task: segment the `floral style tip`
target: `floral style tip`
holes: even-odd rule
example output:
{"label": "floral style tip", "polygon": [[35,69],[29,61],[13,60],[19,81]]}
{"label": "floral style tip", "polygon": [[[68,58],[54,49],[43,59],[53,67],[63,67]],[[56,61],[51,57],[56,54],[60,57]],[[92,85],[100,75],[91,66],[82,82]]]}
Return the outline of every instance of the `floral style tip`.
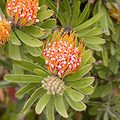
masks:
{"label": "floral style tip", "polygon": [[84,48],[84,46],[81,42],[79,43],[78,44],[77,40],[74,35],[74,32],[70,32],[70,35],[66,32],[63,33],[63,29],[62,29],[59,34],[56,35],[55,31],[53,37],[49,42],[49,44],[45,43],[44,42],[43,49],[43,55],[45,59],[47,68],[52,74],[57,75],[61,78],[62,78],[69,74],[76,72],[78,70],[79,70]]}
{"label": "floral style tip", "polygon": [[29,26],[35,23],[36,22],[38,22],[37,16],[38,8],[39,10],[38,4],[38,0],[7,0],[6,11],[11,20],[11,22],[20,26]]}

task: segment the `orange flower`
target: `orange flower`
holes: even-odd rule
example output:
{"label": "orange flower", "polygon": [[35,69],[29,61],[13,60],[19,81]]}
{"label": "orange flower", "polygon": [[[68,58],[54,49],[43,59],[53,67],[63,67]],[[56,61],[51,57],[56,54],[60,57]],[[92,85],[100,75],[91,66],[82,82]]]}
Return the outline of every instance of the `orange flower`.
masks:
{"label": "orange flower", "polygon": [[0,18],[0,45],[1,45],[7,41],[10,33],[10,26],[8,22],[7,23],[6,19],[4,19]]}
{"label": "orange flower", "polygon": [[6,10],[8,15],[11,19],[11,21],[15,24],[19,25],[20,26],[29,26],[33,24],[37,21],[38,21],[37,17],[38,7],[38,0],[7,0]]}
{"label": "orange flower", "polygon": [[47,41],[43,46],[43,53],[42,53],[46,61],[46,66],[49,71],[54,74],[60,76],[58,77],[62,78],[69,74],[76,72],[78,70],[79,70],[84,48],[84,45],[81,43],[77,43],[77,41],[75,40],[77,40],[74,36],[74,32],[70,32],[70,35],[67,35],[69,34],[65,32],[62,36],[63,30],[64,29],[62,29],[59,34],[55,37],[56,33],[54,33],[53,37],[49,42],[47,45]]}

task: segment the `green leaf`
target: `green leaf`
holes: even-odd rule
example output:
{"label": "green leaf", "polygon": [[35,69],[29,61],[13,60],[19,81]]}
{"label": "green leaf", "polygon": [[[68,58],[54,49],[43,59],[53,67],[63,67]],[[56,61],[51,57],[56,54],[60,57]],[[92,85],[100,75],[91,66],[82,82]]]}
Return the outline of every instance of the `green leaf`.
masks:
{"label": "green leaf", "polygon": [[37,104],[35,110],[37,114],[40,114],[46,106],[50,100],[52,96],[51,94],[44,94],[40,99]]}
{"label": "green leaf", "polygon": [[58,113],[65,118],[68,118],[68,116],[64,103],[63,98],[64,97],[60,95],[56,95],[55,98],[55,108]]}
{"label": "green leaf", "polygon": [[66,82],[67,80],[70,81],[78,80],[84,76],[86,74],[92,69],[92,65],[90,64],[88,64],[82,67],[81,68],[79,71],[74,74],[69,75],[65,77]]}
{"label": "green leaf", "polygon": [[46,0],[46,4],[49,5],[47,6],[54,10],[57,14],[57,17],[62,25],[64,26],[65,24],[65,20],[63,14],[62,15],[61,11],[57,11],[57,7],[56,6],[52,0]]}
{"label": "green leaf", "polygon": [[19,47],[10,43],[9,44],[9,57],[14,60],[21,60],[21,53],[20,55]]}
{"label": "green leaf", "polygon": [[89,12],[90,8],[89,10],[89,4],[85,4],[87,5],[85,6],[83,11],[80,15],[77,20],[77,24],[79,25],[80,24],[84,21],[86,17]]}
{"label": "green leaf", "polygon": [[51,98],[51,99],[48,103],[46,107],[46,114],[47,120],[55,120],[54,115],[54,105],[53,98]]}
{"label": "green leaf", "polygon": [[85,78],[79,79],[75,81],[66,81],[66,84],[74,88],[79,89],[87,87],[91,85],[94,81],[94,77],[87,77]]}
{"label": "green leaf", "polygon": [[81,66],[87,65],[86,64],[92,56],[92,52],[89,48],[87,51],[86,50],[83,56]]}
{"label": "green leaf", "polygon": [[98,37],[85,37],[84,40],[85,41],[89,44],[104,44],[105,43],[105,39]]}
{"label": "green leaf", "polygon": [[89,35],[89,37],[96,36],[103,34],[103,29],[102,28],[98,28],[94,27],[93,29],[89,30],[90,31],[86,34],[87,38]]}
{"label": "green leaf", "polygon": [[13,63],[12,66],[13,64],[13,68],[12,72],[15,74],[23,74],[24,72],[20,67]]}
{"label": "green leaf", "polygon": [[116,51],[114,44],[114,43],[111,42],[110,45],[110,51],[112,56],[114,56]]}
{"label": "green leaf", "polygon": [[18,91],[17,90],[16,96],[18,97],[23,95],[27,93],[34,88],[35,84],[30,84],[32,83],[25,85],[25,86]]}
{"label": "green leaf", "polygon": [[106,110],[103,116],[103,120],[109,120],[108,113]]}
{"label": "green leaf", "polygon": [[16,74],[6,74],[4,78],[6,80],[11,82],[22,83],[40,83],[42,79],[43,80],[44,79],[40,76],[34,75],[30,75]]}
{"label": "green leaf", "polygon": [[81,2],[77,0],[74,0],[73,5],[73,13],[71,23],[72,25],[76,25],[77,23],[77,19],[80,12],[80,4]]}
{"label": "green leaf", "polygon": [[67,21],[67,25],[69,25],[71,20],[71,9],[70,4],[68,0],[64,0],[63,3],[64,1],[66,15]]}
{"label": "green leaf", "polygon": [[106,96],[111,92],[112,88],[112,84],[106,84],[102,85],[99,85],[95,90],[91,97],[92,98],[102,98]]}
{"label": "green leaf", "polygon": [[117,57],[113,56],[110,61],[109,66],[110,70],[115,74],[118,74],[119,66],[119,61],[115,58]]}
{"label": "green leaf", "polygon": [[103,15],[103,13],[99,13],[87,21],[78,26],[74,28],[75,31],[79,31],[87,28],[91,26],[97,22],[99,21],[99,20]]}
{"label": "green leaf", "polygon": [[74,110],[78,111],[82,111],[86,110],[86,105],[82,102],[81,101],[77,102],[73,101],[71,98],[66,95],[65,96],[65,97],[68,103]]}
{"label": "green leaf", "polygon": [[86,37],[98,37],[96,36],[100,37],[97,35],[101,35],[103,32],[104,31],[100,28],[92,27],[94,28],[90,28],[82,30],[82,32],[77,33],[79,38],[81,38],[85,36]]}
{"label": "green leaf", "polygon": [[98,51],[102,51],[103,50],[102,45],[98,44],[87,44],[87,48],[88,47],[93,50]]}
{"label": "green leaf", "polygon": [[39,76],[46,77],[50,75],[48,74],[42,70],[40,69],[35,69],[34,71],[37,75],[41,75]]}
{"label": "green leaf", "polygon": [[74,101],[81,101],[84,97],[84,95],[69,87],[68,86],[65,90],[65,93]]}
{"label": "green leaf", "polygon": [[22,112],[26,112],[32,105],[36,100],[44,94],[45,90],[44,89],[40,87],[40,88],[37,89],[30,97],[25,104],[23,108]]}
{"label": "green leaf", "polygon": [[47,70],[42,67],[41,66],[31,62],[24,60],[20,60],[22,61],[14,61],[14,63],[18,65],[22,68],[29,71],[34,73],[35,68],[36,69],[40,69],[48,73]]}
{"label": "green leaf", "polygon": [[39,57],[41,53],[41,48],[39,47],[34,47],[26,46],[25,44],[25,52],[26,52],[30,54],[35,57]]}
{"label": "green leaf", "polygon": [[32,25],[34,26],[25,27],[24,29],[25,33],[26,33],[32,36],[37,38],[41,37],[45,35],[45,30],[37,26],[36,26]]}
{"label": "green leaf", "polygon": [[21,45],[21,43],[18,38],[12,30],[11,29],[10,36],[10,40],[13,45],[17,45],[17,46]]}
{"label": "green leaf", "polygon": [[91,95],[94,91],[94,87],[90,86],[87,87],[83,88],[82,88],[78,90],[80,92],[86,95]]}
{"label": "green leaf", "polygon": [[0,81],[0,89],[3,88],[5,88],[13,86],[15,84],[10,83],[12,82],[4,81]]}
{"label": "green leaf", "polygon": [[39,12],[37,18],[41,21],[42,21],[52,16],[54,13],[52,10],[46,10],[48,11],[44,11],[40,13]]}
{"label": "green leaf", "polygon": [[53,29],[55,27],[56,23],[56,19],[51,18],[51,19],[46,20],[42,25],[41,27],[45,29]]}
{"label": "green leaf", "polygon": [[21,41],[27,45],[33,47],[38,47],[42,46],[42,43],[39,39],[32,37],[25,33],[17,29],[16,28],[15,32]]}
{"label": "green leaf", "polygon": [[48,7],[46,5],[42,5],[41,7],[40,5],[40,10],[37,12],[40,13],[47,10]]}
{"label": "green leaf", "polygon": [[104,66],[106,66],[107,68],[108,64],[108,53],[106,47],[107,46],[103,46],[102,57],[103,58],[103,62]]}

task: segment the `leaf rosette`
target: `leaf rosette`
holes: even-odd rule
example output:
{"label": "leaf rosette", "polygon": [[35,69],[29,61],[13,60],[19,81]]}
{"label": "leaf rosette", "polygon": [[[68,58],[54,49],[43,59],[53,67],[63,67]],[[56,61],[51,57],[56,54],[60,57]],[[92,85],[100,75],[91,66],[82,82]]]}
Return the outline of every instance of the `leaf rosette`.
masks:
{"label": "leaf rosette", "polygon": [[70,32],[70,34],[61,30],[60,32],[58,31],[54,31],[54,33],[49,36],[47,41],[43,44],[42,54],[43,55],[39,57],[39,61],[44,60],[43,64],[39,64],[38,62],[32,62],[24,60],[18,61],[14,61],[14,63],[23,69],[30,72],[29,74],[9,74],[5,75],[4,79],[10,82],[14,82],[20,84],[22,83],[26,85],[16,93],[17,97],[27,94],[30,96],[23,108],[22,112],[26,112],[34,103],[35,101],[35,110],[37,114],[40,114],[45,108],[46,112],[47,118],[51,120],[54,120],[54,111],[56,111],[62,116],[65,118],[69,118],[68,117],[67,111],[69,106],[75,110],[78,111],[83,111],[86,109],[86,105],[84,103],[84,96],[92,94],[93,90],[92,84],[94,81],[94,77],[90,77],[88,73],[92,68],[92,64],[94,61],[91,50],[86,50],[84,44],[83,46],[82,41],[80,42],[79,43],[77,37],[75,37],[74,32]]}

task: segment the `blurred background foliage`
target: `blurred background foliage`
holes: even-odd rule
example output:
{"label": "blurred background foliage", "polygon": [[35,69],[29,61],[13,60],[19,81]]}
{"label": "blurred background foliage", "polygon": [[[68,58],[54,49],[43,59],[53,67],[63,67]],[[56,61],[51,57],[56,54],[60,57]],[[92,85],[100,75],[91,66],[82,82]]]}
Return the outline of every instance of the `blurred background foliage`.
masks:
{"label": "blurred background foliage", "polygon": [[[57,30],[62,27],[67,31],[73,30],[78,36],[85,43],[87,43],[87,47],[93,50],[93,55],[96,61],[95,60],[94,66],[91,73],[95,78],[94,86],[95,88],[93,94],[89,96],[86,100],[87,107],[86,111],[82,112],[76,112],[71,109],[68,110],[69,116],[68,120],[120,120],[120,58],[120,0],[38,0],[41,8],[38,13],[40,22],[35,25],[28,27],[21,27],[15,28],[10,34],[10,42],[5,44],[4,46],[0,47],[0,120],[47,120],[44,112],[40,115],[36,115],[34,110],[34,106],[24,115],[20,112],[26,100],[28,99],[29,95],[24,96],[17,98],[14,93],[23,85],[20,84],[10,83],[3,80],[3,75],[10,73],[22,74],[26,72],[17,66],[13,61],[25,59],[31,62],[36,62],[40,64],[44,64],[44,59],[40,56],[41,50],[42,40],[47,39],[47,37],[53,30]],[[0,8],[3,14],[7,17],[5,9],[6,0],[0,0]],[[56,113],[55,114],[55,120],[65,120]]]}

